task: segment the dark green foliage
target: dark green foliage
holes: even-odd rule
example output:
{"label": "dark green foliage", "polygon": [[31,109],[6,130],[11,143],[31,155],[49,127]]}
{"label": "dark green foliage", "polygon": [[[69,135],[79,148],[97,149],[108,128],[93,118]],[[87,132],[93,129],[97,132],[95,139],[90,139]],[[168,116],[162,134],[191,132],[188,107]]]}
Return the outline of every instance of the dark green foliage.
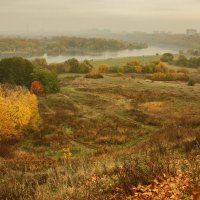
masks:
{"label": "dark green foliage", "polygon": [[70,66],[70,72],[73,73],[78,73],[80,70],[79,61],[77,59],[73,58],[68,60],[66,62],[64,62]]}
{"label": "dark green foliage", "polygon": [[161,60],[161,61],[166,62],[171,62],[175,59],[174,58],[173,54],[170,53],[166,53],[162,55]]}
{"label": "dark green foliage", "polygon": [[119,71],[119,66],[110,66],[108,70],[109,73],[118,73]]}
{"label": "dark green foliage", "polygon": [[23,85],[29,88],[30,88],[32,80],[31,79],[31,75],[33,71],[33,66],[31,62],[25,59],[19,57],[15,57],[13,58],[6,58],[1,60],[0,63],[0,82],[5,83],[7,83],[15,85]]}
{"label": "dark green foliage", "polygon": [[32,75],[33,81],[36,80],[41,81],[43,84],[45,88],[45,92],[50,93],[54,93],[59,92],[60,88],[58,79],[56,73],[54,73],[46,69],[39,68],[35,68],[33,73]]}
{"label": "dark green foliage", "polygon": [[182,55],[180,55],[176,63],[176,64],[180,66],[184,66],[192,68],[196,68],[200,67],[200,57],[192,57],[188,59],[187,58],[186,56]]}
{"label": "dark green foliage", "polygon": [[188,61],[186,57],[184,55],[180,55],[177,61],[177,65],[182,66],[187,66],[188,65]]}
{"label": "dark green foliage", "polygon": [[155,72],[155,65],[152,63],[149,64],[144,66],[143,67],[142,72],[145,73],[151,73]]}
{"label": "dark green foliage", "polygon": [[199,67],[200,67],[200,57],[193,57],[189,59],[188,62],[188,67],[194,68]]}
{"label": "dark green foliage", "polygon": [[89,61],[86,60],[81,63],[77,60],[77,59],[73,58],[68,60],[65,62],[66,63],[64,64],[69,66],[69,72],[72,73],[89,73],[90,71],[93,67],[89,62]]}
{"label": "dark green foliage", "polygon": [[192,79],[189,79],[188,84],[188,86],[194,86],[196,84],[196,80],[194,78],[190,78]]}
{"label": "dark green foliage", "polygon": [[79,64],[79,72],[82,73],[89,73],[93,67],[89,62],[90,61],[85,60],[85,61]]}
{"label": "dark green foliage", "polygon": [[124,67],[124,73],[134,73],[135,71],[133,66],[128,64],[128,62]]}

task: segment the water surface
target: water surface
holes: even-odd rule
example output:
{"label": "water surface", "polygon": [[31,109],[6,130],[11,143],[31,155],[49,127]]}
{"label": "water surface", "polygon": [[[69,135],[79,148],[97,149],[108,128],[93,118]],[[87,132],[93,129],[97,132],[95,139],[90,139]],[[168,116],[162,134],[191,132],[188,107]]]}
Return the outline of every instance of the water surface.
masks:
{"label": "water surface", "polygon": [[45,54],[44,56],[41,56],[46,59],[48,63],[60,63],[65,61],[71,58],[75,58],[81,61],[86,60],[96,60],[114,58],[130,57],[139,56],[145,56],[149,55],[162,54],[167,52],[172,53],[177,53],[179,49],[167,47],[163,47],[149,46],[148,48],[144,49],[125,50],[115,51],[107,51],[100,53],[95,53],[91,55],[63,55],[53,56]]}

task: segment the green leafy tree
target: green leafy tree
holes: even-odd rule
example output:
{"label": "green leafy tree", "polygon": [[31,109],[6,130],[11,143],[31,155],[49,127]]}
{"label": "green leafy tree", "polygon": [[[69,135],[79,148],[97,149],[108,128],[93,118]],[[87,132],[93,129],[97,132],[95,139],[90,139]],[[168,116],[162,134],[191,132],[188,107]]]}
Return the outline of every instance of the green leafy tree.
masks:
{"label": "green leafy tree", "polygon": [[166,53],[162,55],[161,60],[161,61],[166,62],[171,62],[175,59],[174,58],[173,54],[170,53]]}
{"label": "green leafy tree", "polygon": [[188,61],[186,57],[184,55],[180,55],[177,61],[177,65],[182,66],[187,66],[188,65]]}
{"label": "green leafy tree", "polygon": [[31,75],[33,71],[33,64],[29,61],[25,59],[19,57],[16,57],[12,58],[6,58],[1,60],[0,63],[0,82],[4,83],[8,83],[14,85],[23,85],[29,88],[30,88],[32,80]]}
{"label": "green leafy tree", "polygon": [[70,66],[70,72],[73,73],[79,73],[80,69],[80,65],[78,60],[74,58],[68,60],[66,62],[64,62]]}

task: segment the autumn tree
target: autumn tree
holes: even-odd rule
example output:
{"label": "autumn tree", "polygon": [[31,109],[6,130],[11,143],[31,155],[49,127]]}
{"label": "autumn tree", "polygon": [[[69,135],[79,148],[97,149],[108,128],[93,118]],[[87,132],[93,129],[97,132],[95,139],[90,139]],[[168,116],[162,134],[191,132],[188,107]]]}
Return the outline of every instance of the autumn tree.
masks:
{"label": "autumn tree", "polygon": [[38,108],[38,104],[37,97],[33,94],[32,94],[26,89],[21,87],[9,88],[4,86],[0,86],[0,137],[0,141],[3,140],[15,137],[19,137],[23,135],[27,129],[36,130],[37,130],[40,123],[40,120]]}

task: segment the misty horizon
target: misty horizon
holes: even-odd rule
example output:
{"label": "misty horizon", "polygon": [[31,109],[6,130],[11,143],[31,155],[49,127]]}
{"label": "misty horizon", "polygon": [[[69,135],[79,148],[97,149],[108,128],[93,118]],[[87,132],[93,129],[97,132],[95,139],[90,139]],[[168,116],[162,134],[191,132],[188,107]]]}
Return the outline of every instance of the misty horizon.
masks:
{"label": "misty horizon", "polygon": [[184,33],[187,28],[192,28],[200,30],[200,23],[199,25],[200,16],[199,12],[200,4],[200,0],[167,0],[153,0],[150,2],[143,0],[126,0],[122,1],[118,0],[104,0],[100,1],[94,0],[87,0],[83,1],[79,0],[60,0],[59,2],[54,0],[20,0],[16,1],[12,0],[0,0],[0,23],[1,25],[0,34],[9,35],[55,35],[74,34],[91,30],[97,29],[101,30],[105,29],[118,33],[123,31],[130,32],[135,32],[139,31],[144,32],[163,31],[175,33]]}

